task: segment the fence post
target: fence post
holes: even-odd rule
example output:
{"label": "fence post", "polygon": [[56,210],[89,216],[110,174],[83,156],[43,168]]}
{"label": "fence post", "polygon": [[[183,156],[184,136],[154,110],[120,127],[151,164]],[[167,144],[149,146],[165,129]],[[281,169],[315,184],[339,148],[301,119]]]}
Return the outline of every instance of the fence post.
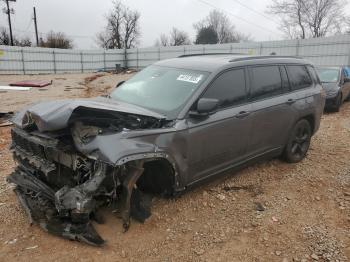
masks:
{"label": "fence post", "polygon": [[80,52],[80,56],[81,68],[81,73],[84,73],[83,59],[83,52]]}
{"label": "fence post", "polygon": [[56,62],[56,57],[55,50],[53,50],[53,61],[54,73],[56,74],[57,73]]}
{"label": "fence post", "polygon": [[260,45],[259,54],[262,55],[263,53],[263,44],[261,41]]}
{"label": "fence post", "polygon": [[296,51],[296,56],[299,56],[300,40],[298,39],[297,38]]}
{"label": "fence post", "polygon": [[22,47],[21,51],[21,55],[22,65],[22,69],[24,76],[26,73],[25,66],[24,55],[24,51]]}
{"label": "fence post", "polygon": [[205,54],[205,45],[203,45],[203,54]]}
{"label": "fence post", "polygon": [[139,70],[139,50],[137,47],[136,52],[136,56],[137,70]]}
{"label": "fence post", "polygon": [[158,60],[159,62],[161,58],[161,54],[160,47],[158,47]]}
{"label": "fence post", "polygon": [[230,46],[230,52],[232,55],[233,48],[232,43]]}
{"label": "fence post", "polygon": [[185,45],[183,49],[185,49],[183,51],[185,56],[186,54],[186,50]]}
{"label": "fence post", "polygon": [[104,48],[103,53],[103,59],[104,69],[106,69],[106,53]]}
{"label": "fence post", "polygon": [[124,51],[124,68],[128,68],[127,53],[127,49],[125,46]]}

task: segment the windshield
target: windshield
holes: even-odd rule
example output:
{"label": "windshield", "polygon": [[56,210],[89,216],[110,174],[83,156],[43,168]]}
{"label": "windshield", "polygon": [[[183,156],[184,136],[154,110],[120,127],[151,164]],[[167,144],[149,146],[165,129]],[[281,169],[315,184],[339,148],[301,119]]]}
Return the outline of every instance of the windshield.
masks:
{"label": "windshield", "polygon": [[193,93],[205,80],[208,77],[209,73],[189,70],[185,69],[179,69],[156,66],[149,66],[124,83],[111,93],[111,98],[146,108],[165,115],[170,119],[175,118],[183,106]]}
{"label": "windshield", "polygon": [[317,69],[319,76],[319,77],[322,83],[334,83],[338,82],[339,76],[339,70],[337,69],[323,68],[319,68]]}

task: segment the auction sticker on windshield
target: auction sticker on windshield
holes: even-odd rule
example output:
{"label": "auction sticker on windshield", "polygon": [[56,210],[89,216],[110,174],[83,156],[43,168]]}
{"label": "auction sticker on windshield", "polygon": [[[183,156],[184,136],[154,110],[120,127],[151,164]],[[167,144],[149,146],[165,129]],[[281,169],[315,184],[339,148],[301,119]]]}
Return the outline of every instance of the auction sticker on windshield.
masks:
{"label": "auction sticker on windshield", "polygon": [[182,74],[180,75],[179,75],[177,79],[178,81],[182,81],[198,84],[202,78],[204,76],[202,75],[192,75],[186,74]]}

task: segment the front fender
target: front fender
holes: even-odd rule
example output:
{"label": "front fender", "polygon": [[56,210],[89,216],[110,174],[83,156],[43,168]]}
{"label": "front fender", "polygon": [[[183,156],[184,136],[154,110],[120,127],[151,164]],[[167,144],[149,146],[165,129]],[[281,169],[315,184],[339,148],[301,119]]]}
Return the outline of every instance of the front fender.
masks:
{"label": "front fender", "polygon": [[167,132],[135,136],[132,134],[119,133],[111,134],[98,135],[92,139],[87,143],[83,143],[75,139],[75,145],[78,151],[93,159],[105,162],[113,166],[121,166],[130,161],[139,160],[164,159],[168,161],[174,169],[175,181],[175,188],[183,188],[187,182],[187,172],[188,168],[187,157],[187,142],[185,134],[186,130],[177,130],[173,132]]}

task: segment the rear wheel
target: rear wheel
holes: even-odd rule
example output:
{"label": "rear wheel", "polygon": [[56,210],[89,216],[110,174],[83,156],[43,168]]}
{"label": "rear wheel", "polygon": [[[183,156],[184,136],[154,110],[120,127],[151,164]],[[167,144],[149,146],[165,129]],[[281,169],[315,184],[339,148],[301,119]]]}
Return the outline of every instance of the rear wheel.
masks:
{"label": "rear wheel", "polygon": [[292,131],[287,144],[284,151],[284,158],[287,162],[291,163],[295,163],[299,162],[303,159],[304,159],[306,155],[309,148],[312,134],[310,122],[305,119],[302,119],[296,123]]}

